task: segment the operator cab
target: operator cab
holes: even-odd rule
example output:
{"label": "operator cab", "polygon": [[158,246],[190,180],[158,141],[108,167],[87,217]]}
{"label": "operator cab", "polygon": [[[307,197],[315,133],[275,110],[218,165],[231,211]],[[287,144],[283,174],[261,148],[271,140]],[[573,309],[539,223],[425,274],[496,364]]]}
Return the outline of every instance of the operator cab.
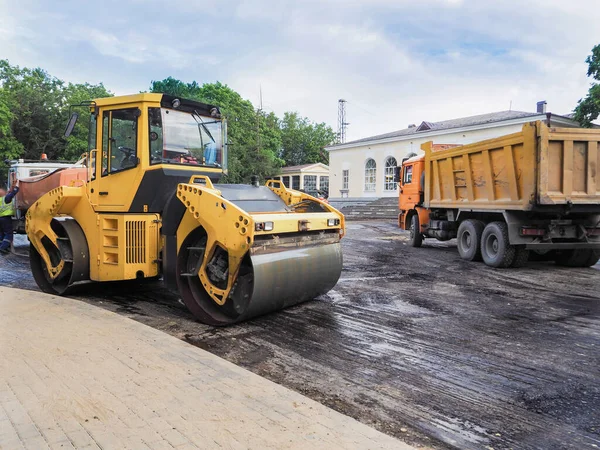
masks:
{"label": "operator cab", "polygon": [[[154,212],[161,213],[173,195],[177,184],[188,181],[192,175],[205,175],[215,184],[227,171],[227,154],[226,121],[222,117],[218,107],[191,100],[177,98],[166,94],[143,93],[137,95],[103,98],[77,105],[89,108],[91,113],[88,148],[88,190],[91,202],[100,211]],[[66,130],[65,137],[73,130],[77,116],[75,112]],[[139,186],[137,190],[126,189],[127,186]]]}

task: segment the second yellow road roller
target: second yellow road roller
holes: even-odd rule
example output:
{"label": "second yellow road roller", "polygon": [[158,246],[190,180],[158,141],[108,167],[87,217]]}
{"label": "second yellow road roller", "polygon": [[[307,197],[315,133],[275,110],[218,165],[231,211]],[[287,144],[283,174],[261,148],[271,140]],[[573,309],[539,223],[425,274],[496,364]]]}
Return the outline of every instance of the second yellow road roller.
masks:
{"label": "second yellow road roller", "polygon": [[[26,231],[30,241],[30,264],[36,283],[45,292],[65,296],[73,286],[89,280],[99,282],[122,280],[162,278],[167,287],[178,291],[183,301],[198,320],[211,325],[228,325],[308,300],[327,292],[336,284],[342,269],[341,239],[345,233],[344,216],[331,206],[307,194],[288,188],[279,181],[272,180],[262,187],[255,181],[248,185],[217,183],[227,171],[227,141],[226,122],[217,107],[164,94],[142,94],[99,99],[82,104],[91,111],[87,173],[84,179],[53,187],[26,211]],[[66,136],[72,131],[78,116],[74,112],[67,127]]]}

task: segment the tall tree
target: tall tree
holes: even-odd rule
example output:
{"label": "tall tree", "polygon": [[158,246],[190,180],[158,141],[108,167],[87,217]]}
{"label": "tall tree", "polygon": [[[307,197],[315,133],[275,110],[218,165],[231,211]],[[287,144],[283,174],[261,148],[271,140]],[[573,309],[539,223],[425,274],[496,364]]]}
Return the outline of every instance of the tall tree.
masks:
{"label": "tall tree", "polygon": [[0,60],[0,102],[8,111],[0,123],[8,123],[10,131],[0,130],[0,158],[7,159],[20,157],[26,159],[39,159],[41,154],[45,153],[49,159],[75,159],[87,149],[87,133],[90,110],[80,109],[80,120],[72,137],[66,140],[62,137],[68,117],[69,105],[92,99],[112,95],[101,85],[66,83],[39,68],[31,69],[12,66],[5,60]]}
{"label": "tall tree", "polygon": [[11,111],[7,100],[8,94],[6,90],[0,87],[0,187],[2,187],[6,184],[7,178],[8,165],[3,162],[6,160],[11,160],[17,158],[23,151],[23,145],[15,139],[12,133],[11,125],[14,117]]}
{"label": "tall tree", "polygon": [[324,123],[313,123],[307,118],[301,117],[295,112],[286,112],[281,122],[282,136],[282,146],[280,157],[285,161],[286,165],[296,165],[320,162],[326,164],[328,163],[328,154],[323,148],[334,142],[336,136],[333,130]]}
{"label": "tall tree", "polygon": [[47,153],[50,158],[55,158],[64,147],[64,143],[60,138],[60,132],[63,127],[60,114],[63,102],[61,94],[63,82],[51,76],[41,69],[22,69],[17,66],[11,66],[4,59],[0,64],[0,81],[7,94],[7,104],[12,114],[11,128],[12,134],[17,141],[21,143],[23,151],[19,156],[29,159],[38,159],[41,153]]}
{"label": "tall tree", "polygon": [[600,44],[599,44],[592,48],[592,54],[585,59],[588,66],[587,76],[597,81],[593,81],[586,97],[578,101],[578,105],[574,110],[574,119],[578,121],[582,126],[589,127],[592,125],[593,120],[597,119],[600,115],[600,84],[597,82],[600,81]]}

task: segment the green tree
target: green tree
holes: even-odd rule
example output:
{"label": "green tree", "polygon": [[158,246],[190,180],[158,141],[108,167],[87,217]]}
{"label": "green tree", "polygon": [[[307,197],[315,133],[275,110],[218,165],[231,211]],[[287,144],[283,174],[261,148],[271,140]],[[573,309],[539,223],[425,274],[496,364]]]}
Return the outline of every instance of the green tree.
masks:
{"label": "green tree", "polygon": [[12,114],[11,129],[13,137],[23,146],[23,152],[20,156],[27,159],[38,159],[42,153],[46,153],[50,159],[56,158],[65,145],[61,140],[60,135],[64,127],[60,112],[64,100],[61,95],[63,82],[51,76],[41,69],[20,68],[16,66],[10,66],[6,60],[0,62],[0,81],[7,94],[7,104]]}
{"label": "green tree", "polygon": [[596,82],[600,80],[600,43],[592,49],[592,54],[586,58],[586,62],[588,65],[587,75],[597,81],[592,82],[587,95],[585,98],[579,100],[577,106],[574,110],[574,119],[578,121],[582,126],[589,127],[592,125],[592,121],[596,119],[600,116],[600,84]]}
{"label": "green tree", "polygon": [[198,99],[200,87],[197,82],[187,83],[169,76],[163,80],[155,81],[151,81],[150,92],[157,93],[166,93],[175,96],[190,99]]}
{"label": "green tree", "polygon": [[7,93],[4,88],[0,88],[0,187],[5,186],[7,179],[8,165],[3,161],[8,160],[12,160],[19,157],[23,151],[23,146],[13,137],[11,126],[13,119],[13,115],[10,110],[7,99]]}
{"label": "green tree", "polygon": [[5,60],[0,60],[0,85],[2,89],[1,102],[8,111],[0,121],[9,124],[10,132],[0,131],[0,155],[6,154],[5,158],[39,159],[42,153],[46,153],[49,159],[60,160],[76,160],[87,148],[87,134],[90,111],[84,108],[79,110],[80,120],[72,136],[66,141],[63,136],[68,117],[69,105],[92,99],[111,95],[102,84],[98,85],[66,83],[39,68],[31,69],[12,66]]}
{"label": "green tree", "polygon": [[329,126],[324,123],[313,123],[307,118],[301,117],[295,112],[286,112],[281,122],[282,136],[282,147],[280,156],[288,166],[312,163],[321,163],[328,164],[328,154],[323,148],[334,142],[336,136],[333,130]]}

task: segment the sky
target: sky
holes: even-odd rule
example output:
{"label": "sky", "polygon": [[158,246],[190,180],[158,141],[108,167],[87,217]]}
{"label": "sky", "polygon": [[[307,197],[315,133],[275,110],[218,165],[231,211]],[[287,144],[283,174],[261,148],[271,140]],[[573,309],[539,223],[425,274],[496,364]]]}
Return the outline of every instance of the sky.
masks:
{"label": "sky", "polygon": [[600,43],[600,9],[597,0],[212,0],[106,0],[99,2],[76,0],[0,0],[0,58],[19,66],[43,68],[56,77],[73,82],[102,83],[115,94],[129,94],[149,89],[150,82],[171,76],[186,81],[211,82],[222,81],[258,106],[262,90],[263,109],[280,115],[289,110],[337,128],[338,98],[347,100],[347,141],[405,128],[409,125],[506,110],[535,111],[536,101],[547,100],[549,112],[569,114],[590,87],[585,60],[593,46]]}

